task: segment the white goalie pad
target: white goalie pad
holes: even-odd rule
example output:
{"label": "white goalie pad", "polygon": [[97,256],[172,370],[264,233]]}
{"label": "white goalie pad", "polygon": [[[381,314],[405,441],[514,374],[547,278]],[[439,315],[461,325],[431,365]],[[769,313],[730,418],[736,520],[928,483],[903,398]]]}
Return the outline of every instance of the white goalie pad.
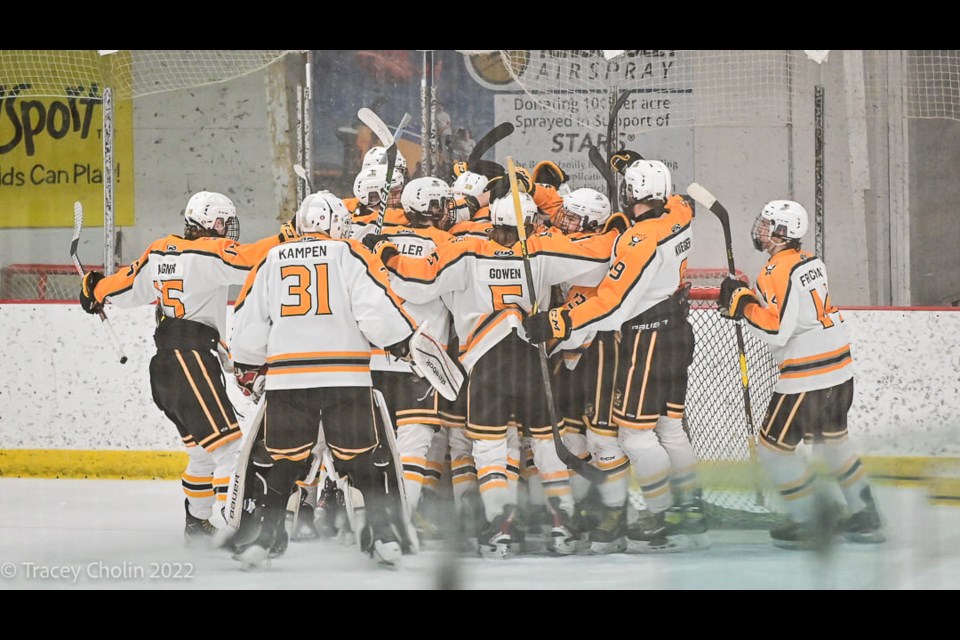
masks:
{"label": "white goalie pad", "polygon": [[404,491],[403,470],[395,438],[395,430],[385,398],[379,390],[373,388],[374,398],[383,422],[386,440],[391,452],[395,468],[398,496],[402,511],[402,519],[410,545],[410,551],[414,554],[419,553],[419,541],[416,529],[412,523],[411,514]]}
{"label": "white goalie pad", "polygon": [[410,355],[412,359],[411,365],[417,375],[428,380],[435,389],[446,399],[452,401],[456,400],[464,380],[464,373],[458,364],[451,359],[440,343],[427,332],[428,324],[424,321],[412,336],[409,343]]}

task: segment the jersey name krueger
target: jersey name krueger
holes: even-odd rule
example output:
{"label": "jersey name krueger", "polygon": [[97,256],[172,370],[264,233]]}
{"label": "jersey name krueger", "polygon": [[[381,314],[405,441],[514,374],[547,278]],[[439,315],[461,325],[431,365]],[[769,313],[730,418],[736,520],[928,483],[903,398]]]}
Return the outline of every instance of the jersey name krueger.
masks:
{"label": "jersey name krueger", "polygon": [[[469,372],[481,356],[516,329],[522,339],[527,340],[521,322],[531,309],[520,243],[507,247],[493,241],[472,236],[462,236],[438,246],[433,253],[424,259],[399,256],[391,259],[388,266],[394,291],[409,302],[422,303],[441,297],[452,313],[460,345],[460,360]],[[575,240],[557,234],[543,233],[528,237],[528,249],[539,308],[548,309],[551,286],[563,282],[593,286],[602,278],[607,268],[613,233]]]}
{"label": "jersey name krueger", "polygon": [[[383,227],[381,234],[396,245],[401,255],[417,258],[424,258],[432,253],[437,245],[445,242],[453,238],[448,232],[432,227],[415,228],[407,226],[392,225]],[[445,347],[450,329],[450,314],[440,298],[423,303],[404,302],[404,308],[418,325],[426,321],[428,328],[427,333]],[[374,348],[371,363],[371,369],[377,371],[411,372],[410,364],[384,353],[383,349]],[[358,240],[375,231],[375,225],[371,224],[365,227],[358,235]]]}
{"label": "jersey name krueger", "polygon": [[780,375],[774,389],[779,393],[790,394],[832,387],[853,377],[852,357],[849,340],[840,311],[831,302],[825,264],[818,258],[801,250],[787,249],[772,256],[755,283],[760,305],[747,305],[745,317],[751,330],[768,344],[779,366]]}
{"label": "jersey name krueger", "polygon": [[666,206],[667,213],[661,217],[638,222],[620,236],[614,244],[608,271],[596,289],[596,294],[570,309],[570,316],[574,330],[569,339],[557,346],[557,350],[574,348],[590,340],[597,331],[618,331],[624,323],[673,295],[682,284],[692,241],[692,229],[693,209],[680,195],[669,196]]}
{"label": "jersey name krueger", "polygon": [[267,363],[266,390],[343,386],[371,386],[370,366],[371,343],[380,347],[391,346],[409,337],[417,324],[403,309],[402,302],[390,289],[387,273],[381,262],[357,241],[332,239],[323,234],[309,233],[298,239],[273,248],[249,274],[235,306],[231,348],[234,361],[254,365]]}
{"label": "jersey name krueger", "polygon": [[195,321],[216,329],[221,338],[225,339],[226,313],[230,285],[243,285],[252,266],[262,259],[266,252],[279,242],[277,236],[269,236],[255,243],[241,244],[226,238],[205,237],[189,240],[173,234],[152,242],[142,256],[128,267],[100,281],[95,292],[98,300],[107,299],[119,307],[133,307],[157,302],[164,316]]}

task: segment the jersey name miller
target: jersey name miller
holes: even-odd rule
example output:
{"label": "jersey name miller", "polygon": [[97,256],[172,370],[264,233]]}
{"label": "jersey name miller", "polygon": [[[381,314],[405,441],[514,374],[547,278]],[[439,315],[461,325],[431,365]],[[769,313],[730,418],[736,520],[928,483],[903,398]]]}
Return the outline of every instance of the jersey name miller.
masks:
{"label": "jersey name miller", "polygon": [[318,258],[327,256],[327,247],[318,244],[317,245],[295,246],[287,248],[283,248],[279,250],[279,258],[282,260],[298,260],[310,258]]}
{"label": "jersey name miller", "polygon": [[807,272],[800,275],[800,279],[801,285],[805,286],[809,284],[815,280],[824,277],[822,270],[818,267],[808,270]]}

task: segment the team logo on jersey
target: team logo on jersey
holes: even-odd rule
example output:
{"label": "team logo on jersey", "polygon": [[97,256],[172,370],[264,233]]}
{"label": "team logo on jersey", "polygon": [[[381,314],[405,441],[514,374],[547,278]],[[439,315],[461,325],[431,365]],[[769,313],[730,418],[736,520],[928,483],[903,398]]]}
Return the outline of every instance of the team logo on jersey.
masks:
{"label": "team logo on jersey", "polygon": [[645,235],[641,234],[637,235],[632,235],[631,238],[629,245],[631,247],[636,245],[640,242],[645,239]]}
{"label": "team logo on jersey", "polygon": [[672,233],[678,233],[682,228],[680,224],[675,224],[672,228]]}
{"label": "team logo on jersey", "polygon": [[174,244],[168,244],[166,248],[166,251],[168,251],[172,252],[177,250],[177,246]]}
{"label": "team logo on jersey", "polygon": [[771,264],[766,266],[765,269],[766,274],[770,274],[775,269],[776,265]]}

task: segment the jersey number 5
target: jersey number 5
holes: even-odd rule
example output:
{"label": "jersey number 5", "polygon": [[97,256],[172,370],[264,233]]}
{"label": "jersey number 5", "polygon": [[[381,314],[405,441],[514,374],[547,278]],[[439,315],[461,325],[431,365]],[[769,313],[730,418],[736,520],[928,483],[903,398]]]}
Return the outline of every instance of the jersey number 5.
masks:
{"label": "jersey number 5", "polygon": [[[315,315],[331,315],[329,300],[328,279],[328,264],[322,263],[313,265],[313,271],[306,265],[289,265],[281,267],[280,271],[282,280],[287,284],[287,292],[289,296],[296,299],[296,303],[288,304],[281,304],[281,317],[308,315],[315,308]],[[310,290],[313,279],[316,283],[316,293],[315,300]]]}
{"label": "jersey number 5", "polygon": [[164,307],[171,310],[174,318],[183,318],[185,314],[185,309],[180,299],[173,294],[183,294],[183,279],[171,280],[154,281],[154,286],[161,294],[160,304]]}

